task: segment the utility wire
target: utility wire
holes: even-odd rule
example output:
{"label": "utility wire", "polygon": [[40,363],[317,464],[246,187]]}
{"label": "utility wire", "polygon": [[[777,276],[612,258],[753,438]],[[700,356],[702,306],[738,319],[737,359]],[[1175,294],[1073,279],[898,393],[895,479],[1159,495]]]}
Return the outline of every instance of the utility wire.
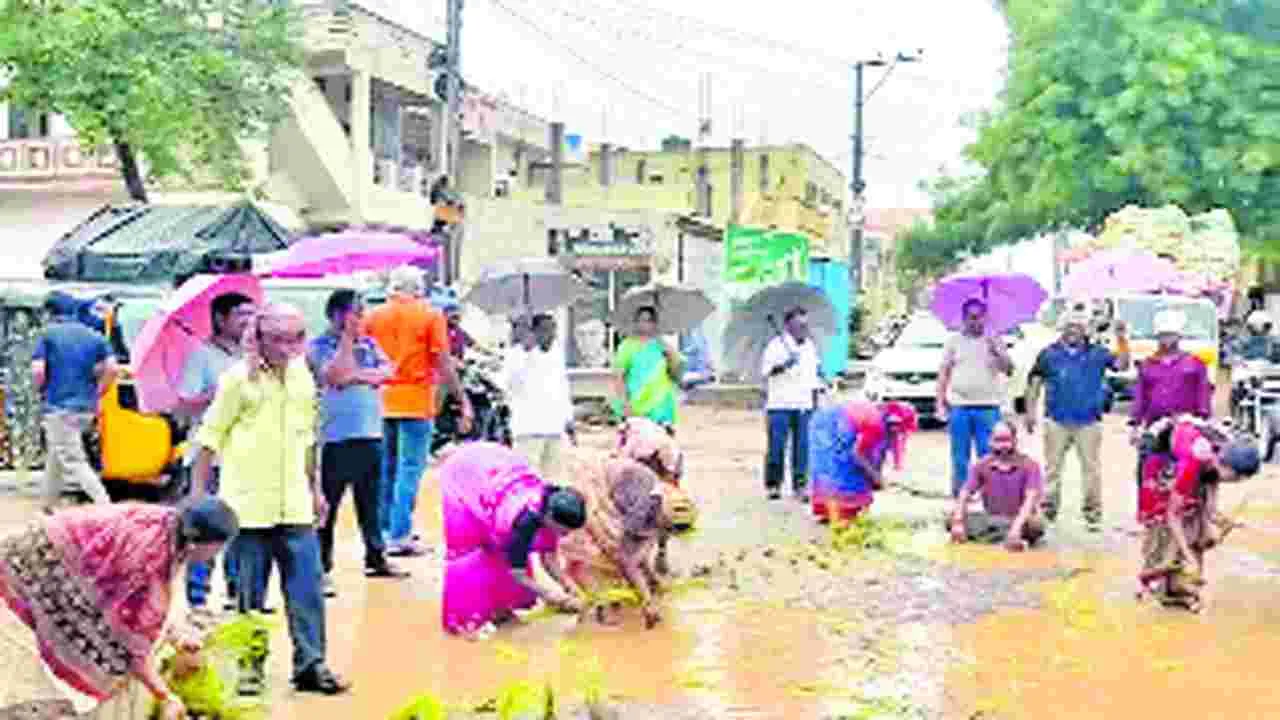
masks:
{"label": "utility wire", "polygon": [[646,91],[639,89],[616,73],[598,66],[575,49],[557,40],[553,34],[524,15],[516,11],[501,0],[489,0],[493,5],[502,10],[540,36],[549,44],[570,55],[596,74],[614,83],[623,89],[653,105],[683,118],[694,118],[696,114],[680,108],[661,99]]}
{"label": "utility wire", "polygon": [[700,49],[690,42],[683,42],[671,39],[665,34],[642,30],[632,25],[626,26],[626,31],[609,29],[598,19],[571,10],[547,8],[544,4],[538,3],[540,10],[550,10],[563,17],[598,30],[603,30],[615,36],[621,41],[635,42],[638,35],[651,44],[660,44],[690,55],[695,55],[720,64],[750,73],[754,76],[762,73],[786,79],[789,86],[803,85],[826,92],[843,94],[848,92],[848,88],[816,82],[812,76],[806,76],[794,71],[787,71],[744,62]]}
{"label": "utility wire", "polygon": [[[613,32],[608,28],[603,29],[624,41],[632,39],[639,32],[636,26],[646,22],[637,18],[636,12],[655,21],[688,20],[665,25],[661,31],[642,32],[651,42],[658,43],[729,66],[735,67],[754,74],[765,73],[787,79],[790,86],[803,85],[829,92],[847,94],[850,90],[845,82],[836,80],[836,84],[823,83],[811,73],[776,68],[768,68],[702,50],[699,46],[709,44],[690,37],[688,24],[700,25],[716,30],[714,40],[722,44],[732,41],[731,34],[747,39],[749,45],[779,47],[793,55],[822,58],[829,68],[836,64],[840,65],[842,74],[847,72],[853,63],[792,46],[764,37],[752,35],[695,19],[661,12],[635,2],[612,0],[618,7],[602,5],[599,0],[573,0],[573,4],[580,8],[592,8],[577,11],[558,9],[552,11],[598,29],[602,26],[584,13],[595,11],[612,15],[605,20],[616,26],[626,28],[626,32]],[[966,91],[957,98],[988,101],[992,93],[990,89],[972,85],[964,86],[934,78],[907,76],[908,87],[952,91],[959,89]],[[625,7],[634,8],[632,15],[626,15]],[[538,10],[546,10],[546,5],[539,3]],[[885,83],[883,77],[873,92]],[[670,40],[678,36],[685,40]],[[567,5],[571,0],[560,0]]]}
{"label": "utility wire", "polygon": [[632,0],[613,0],[614,4],[623,7],[629,7],[635,11],[648,16],[668,19],[681,26],[686,27],[692,25],[704,28],[716,37],[735,36],[750,43],[782,50],[793,55],[846,68],[852,64],[850,61],[823,53],[817,50],[783,42],[773,38],[719,25],[694,17],[666,12]]}

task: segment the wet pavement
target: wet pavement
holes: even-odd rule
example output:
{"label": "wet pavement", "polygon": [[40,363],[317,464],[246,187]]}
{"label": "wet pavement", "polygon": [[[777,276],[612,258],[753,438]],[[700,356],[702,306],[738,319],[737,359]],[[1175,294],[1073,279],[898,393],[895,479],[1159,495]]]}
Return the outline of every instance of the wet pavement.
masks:
{"label": "wet pavement", "polygon": [[[387,718],[419,695],[433,694],[458,717],[499,717],[498,710],[528,704],[528,717],[540,717],[541,695],[550,687],[564,717],[588,717],[583,701],[599,698],[597,718],[959,718],[1280,717],[1280,698],[1266,669],[1280,651],[1280,497],[1275,468],[1247,484],[1224,488],[1222,508],[1247,524],[1207,559],[1210,582],[1207,609],[1198,617],[1134,602],[1137,538],[1133,534],[1133,458],[1119,417],[1109,419],[1104,449],[1106,530],[1092,535],[1082,527],[1077,469],[1068,461],[1062,518],[1043,549],[1015,555],[998,548],[947,545],[939,519],[948,506],[949,464],[943,432],[922,432],[910,442],[906,472],[889,474],[896,487],[878,495],[862,550],[833,550],[830,530],[814,524],[805,506],[790,498],[770,503],[763,496],[760,467],[764,437],[758,412],[689,407],[680,428],[689,476],[687,485],[703,512],[697,530],[671,547],[678,576],[660,627],[646,632],[636,612],[618,629],[578,624],[575,617],[533,619],[480,642],[445,636],[440,629],[439,502],[431,475],[424,485],[418,521],[433,553],[401,563],[415,574],[407,581],[366,580],[360,572],[361,552],[349,503],[342,513],[336,576],[339,594],[329,605],[330,664],[356,684],[353,694],[339,698],[298,698],[287,687],[289,642],[279,619],[272,652],[271,718]],[[0,497],[0,528],[19,521],[36,506],[19,491]],[[584,435],[584,444],[602,447],[613,438],[604,430]],[[1038,457],[1041,437],[1024,438],[1025,448]]]}

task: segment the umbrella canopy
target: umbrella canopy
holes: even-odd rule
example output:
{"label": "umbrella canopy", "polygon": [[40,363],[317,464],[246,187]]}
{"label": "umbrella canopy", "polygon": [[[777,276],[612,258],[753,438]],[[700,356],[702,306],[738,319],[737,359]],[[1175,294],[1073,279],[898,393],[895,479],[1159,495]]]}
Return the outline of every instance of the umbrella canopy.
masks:
{"label": "umbrella canopy", "polygon": [[612,322],[619,332],[629,335],[634,333],[635,316],[638,310],[645,307],[652,307],[657,311],[658,323],[657,334],[662,335],[677,334],[686,332],[696,327],[715,311],[715,306],[701,290],[658,283],[652,283],[627,290],[613,313]]}
{"label": "umbrella canopy", "polygon": [[523,258],[497,263],[483,268],[477,281],[464,298],[464,302],[475,306],[492,315],[511,315],[549,312],[568,305],[588,289],[558,262],[550,258]]}
{"label": "umbrella canopy", "polygon": [[311,278],[383,270],[403,265],[432,260],[438,256],[439,249],[420,240],[412,233],[382,232],[338,232],[301,239],[284,251],[255,258],[255,273],[262,276],[293,278]]}
{"label": "umbrella canopy", "polygon": [[833,303],[821,289],[798,282],[790,282],[765,288],[752,295],[745,304],[734,310],[724,336],[726,363],[731,371],[751,381],[763,380],[760,365],[766,345],[782,332],[783,318],[790,309],[799,308],[806,311],[812,333],[820,341],[836,335],[837,314]]}
{"label": "umbrella canopy", "polygon": [[198,272],[220,260],[248,258],[256,254],[277,252],[288,247],[292,237],[289,231],[251,202],[232,205],[173,205],[133,204],[104,206],[56,242],[43,260],[44,276],[51,280],[136,284],[151,283],[168,284],[176,278]]}
{"label": "umbrella canopy", "polygon": [[957,274],[941,279],[933,290],[933,300],[928,307],[951,331],[960,331],[964,326],[964,303],[970,300],[982,300],[987,306],[987,333],[1004,334],[1024,323],[1032,322],[1048,294],[1034,278],[1022,273],[993,273],[989,274]]}
{"label": "umbrella canopy", "polygon": [[1049,295],[1032,276],[1020,273],[992,274],[956,274],[940,280],[934,289],[930,309],[949,329],[960,331],[963,326],[963,306],[968,300],[977,299],[986,303],[988,320],[987,331],[992,334],[1002,334],[1023,323],[1034,320],[1042,304]]}
{"label": "umbrella canopy", "polygon": [[213,332],[210,306],[214,299],[227,293],[240,293],[261,304],[264,291],[257,277],[245,274],[225,275],[196,275],[185,282],[163,303],[161,311],[146,321],[134,345],[132,371],[142,410],[149,412],[166,412],[172,410],[180,400],[176,390],[186,360],[196,348],[208,341]]}
{"label": "umbrella canopy", "polygon": [[1179,272],[1175,265],[1149,251],[1117,249],[1100,251],[1073,265],[1064,282],[1064,292],[1070,298],[1097,299],[1120,292],[1144,292],[1157,290],[1177,280]]}

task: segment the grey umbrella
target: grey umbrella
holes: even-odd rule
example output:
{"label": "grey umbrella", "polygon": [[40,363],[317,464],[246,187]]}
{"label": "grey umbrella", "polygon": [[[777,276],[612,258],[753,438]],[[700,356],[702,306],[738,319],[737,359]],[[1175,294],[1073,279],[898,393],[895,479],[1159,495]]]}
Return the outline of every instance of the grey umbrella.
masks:
{"label": "grey umbrella", "polygon": [[620,300],[612,318],[615,327],[625,334],[631,335],[636,313],[642,307],[654,307],[658,316],[658,335],[667,335],[683,333],[696,327],[715,311],[715,306],[702,290],[658,283],[650,283],[627,291]]}
{"label": "grey umbrella", "polygon": [[836,334],[836,312],[834,306],[822,290],[799,282],[790,282],[762,289],[753,295],[741,306],[734,310],[724,334],[724,352],[729,370],[749,381],[758,381],[762,379],[760,364],[765,349],[769,342],[782,333],[782,325],[785,314],[791,309],[800,308],[806,311],[814,337],[821,341]]}
{"label": "grey umbrella", "polygon": [[586,286],[552,258],[524,258],[497,263],[483,268],[476,282],[464,298],[464,302],[493,315],[511,315],[549,312],[568,305],[587,291]]}

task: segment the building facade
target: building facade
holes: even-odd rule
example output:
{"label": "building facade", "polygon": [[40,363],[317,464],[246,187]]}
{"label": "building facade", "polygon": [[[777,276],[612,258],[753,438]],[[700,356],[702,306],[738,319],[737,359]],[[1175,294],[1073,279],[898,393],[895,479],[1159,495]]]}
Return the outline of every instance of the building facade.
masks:
{"label": "building facade", "polygon": [[[740,172],[741,186],[735,201],[733,148],[679,149],[639,151],[602,145],[591,152],[585,163],[567,166],[562,180],[564,204],[615,209],[648,209],[703,216],[712,224],[726,229],[730,224],[770,228],[803,234],[809,239],[811,255],[841,259],[847,256],[846,182],[841,172],[806,145],[743,147]],[[544,196],[547,170],[534,166],[524,187],[512,193],[516,198],[536,202]]]}

